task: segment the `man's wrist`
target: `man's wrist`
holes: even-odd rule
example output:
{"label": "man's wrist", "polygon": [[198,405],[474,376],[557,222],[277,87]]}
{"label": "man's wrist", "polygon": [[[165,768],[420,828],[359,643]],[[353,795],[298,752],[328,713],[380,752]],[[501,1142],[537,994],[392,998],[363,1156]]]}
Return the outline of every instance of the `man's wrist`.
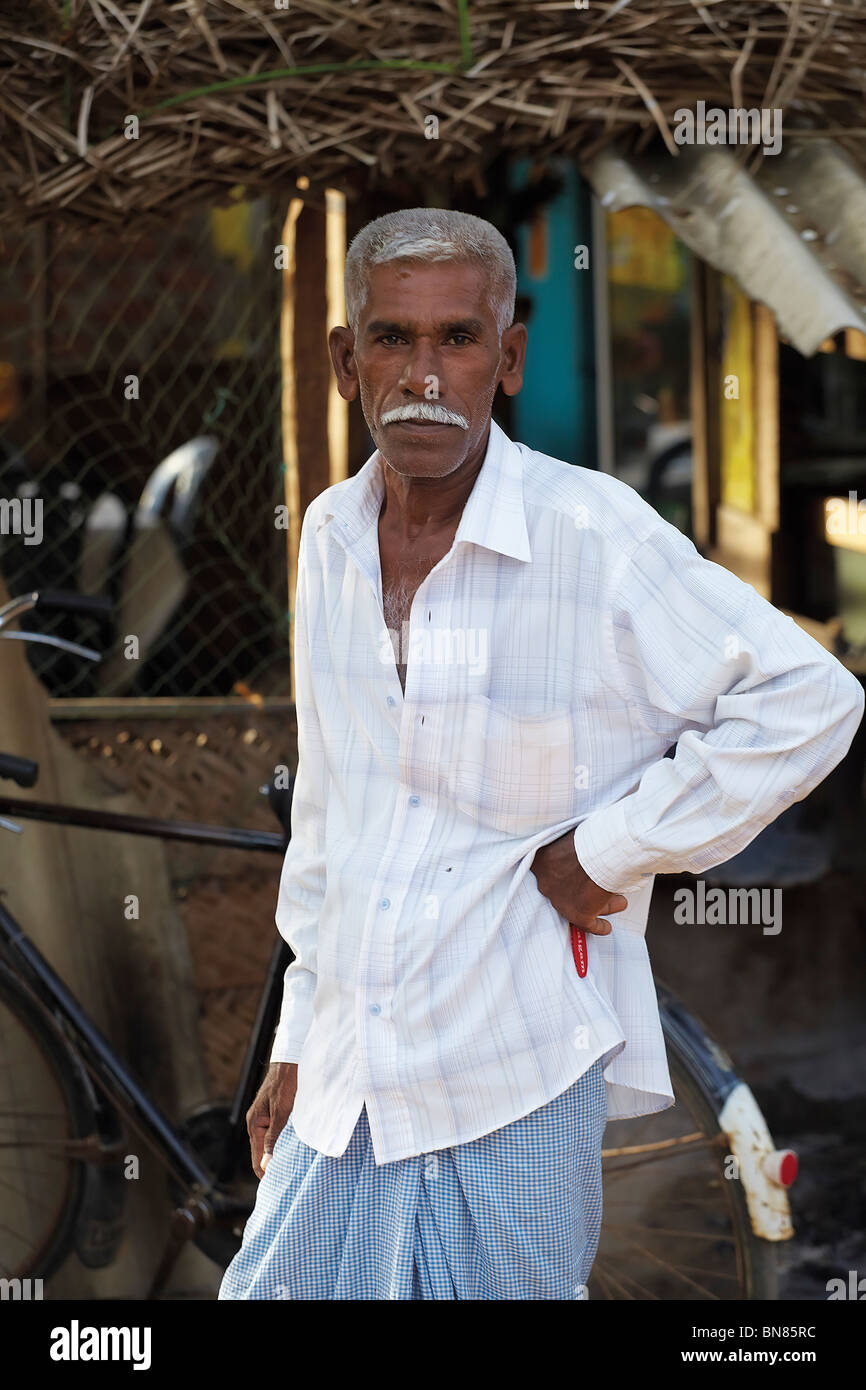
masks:
{"label": "man's wrist", "polygon": [[642,871],[640,864],[641,851],[628,830],[624,805],[621,801],[593,813],[578,825],[574,831],[573,842],[578,861],[585,874],[603,891],[611,893],[626,893],[640,887],[652,874]]}

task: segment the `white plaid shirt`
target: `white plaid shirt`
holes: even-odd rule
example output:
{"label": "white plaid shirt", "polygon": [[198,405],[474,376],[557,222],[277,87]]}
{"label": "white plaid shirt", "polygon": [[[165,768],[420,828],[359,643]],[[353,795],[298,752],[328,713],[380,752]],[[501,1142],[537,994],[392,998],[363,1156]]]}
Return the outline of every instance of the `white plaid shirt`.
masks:
{"label": "white plaid shirt", "polygon": [[[330,1156],[343,1154],[365,1102],[377,1164],[473,1140],[549,1102],[603,1056],[610,1119],[655,1112],[673,1100],[645,932],[655,873],[705,870],[735,855],[790,804],[803,798],[846,754],[864,707],[863,688],[834,657],[738,578],[700,556],[690,541],[619,479],[532,451],[492,423],[487,453],[448,553],[422,582],[412,603],[405,698],[384,621],[377,525],[385,487],[377,451],[355,476],[329,487],[309,506],[302,524],[295,616],[295,663],[299,765],[275,922],[293,950],[271,1060],[300,1062],[292,1124],[303,1142]],[[579,860],[595,883],[629,897],[606,938],[587,934],[589,973],[577,976],[567,921],[540,892],[529,867],[536,849],[572,828]]]}

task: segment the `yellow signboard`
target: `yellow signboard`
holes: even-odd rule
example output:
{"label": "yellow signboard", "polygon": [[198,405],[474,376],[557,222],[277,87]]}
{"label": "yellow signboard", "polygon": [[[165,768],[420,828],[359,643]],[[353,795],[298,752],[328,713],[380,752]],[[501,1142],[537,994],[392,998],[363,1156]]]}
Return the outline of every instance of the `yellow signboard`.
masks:
{"label": "yellow signboard", "polygon": [[674,292],[682,288],[685,277],[685,268],[681,245],[667,223],[651,209],[635,206],[608,215],[606,229],[608,249],[608,271],[610,284]]}
{"label": "yellow signboard", "polygon": [[754,390],[754,345],[751,302],[733,280],[725,275],[722,280],[723,331],[722,352],[722,400],[720,414],[721,454],[721,501],[749,513],[755,513],[757,501]]}

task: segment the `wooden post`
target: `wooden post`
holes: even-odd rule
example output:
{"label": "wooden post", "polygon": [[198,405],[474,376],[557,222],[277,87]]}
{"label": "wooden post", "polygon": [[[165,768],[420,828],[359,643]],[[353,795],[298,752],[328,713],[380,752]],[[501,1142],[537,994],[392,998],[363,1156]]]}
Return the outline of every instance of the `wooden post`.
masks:
{"label": "wooden post", "polygon": [[[732,398],[738,409],[747,412],[744,429],[723,431],[720,437],[721,496],[715,508],[715,540],[706,552],[709,558],[723,565],[755,588],[764,597],[771,600],[773,585],[773,538],[779,522],[779,434],[778,337],[773,313],[734,290],[735,304],[740,316],[732,310],[720,366],[716,365],[716,389],[708,397],[722,397],[722,372],[737,376],[741,395]],[[722,408],[733,409],[730,402]]]}
{"label": "wooden post", "polygon": [[757,515],[770,534],[778,531],[780,510],[779,503],[780,478],[779,361],[777,325],[772,311],[765,305],[757,303],[753,306],[754,347],[756,486]]}
{"label": "wooden post", "polygon": [[694,538],[697,548],[706,553],[716,542],[716,513],[720,498],[721,326],[721,301],[719,275],[704,262],[696,258],[693,263],[691,334],[691,408],[693,432],[692,509]]}
{"label": "wooden post", "polygon": [[[297,386],[294,335],[297,246],[297,223],[303,208],[303,200],[295,197],[290,203],[281,238],[285,251],[285,261],[283,265],[280,340],[282,380],[281,413],[285,505],[288,517],[287,542],[288,597],[289,609],[289,645],[292,650],[294,624],[294,600],[297,581],[297,559],[301,520],[300,493],[300,476],[297,434]],[[295,700],[294,671],[292,666],[291,679],[291,696]]]}
{"label": "wooden post", "polygon": [[[355,474],[374,450],[360,402],[357,398],[348,405],[348,441],[349,473]],[[400,205],[395,202],[386,206],[367,197],[347,202],[345,235],[347,248],[360,229],[375,217]]]}
{"label": "wooden post", "polygon": [[[346,227],[345,194],[335,189],[327,189],[326,194],[326,288],[327,310],[326,329],[346,325],[345,287]],[[328,381],[328,411],[327,424],[329,459],[329,482],[333,483],[348,477],[349,437],[348,404],[340,395],[329,355],[326,349]]]}
{"label": "wooden post", "polygon": [[[342,281],[345,255],[345,222],[342,195],[328,189],[323,207],[295,198],[291,201],[281,237],[286,250],[283,277],[281,328],[282,394],[282,428],[286,507],[288,512],[287,553],[291,645],[293,638],[298,549],[302,519],[310,502],[331,484],[347,476],[348,430],[346,404],[336,391],[327,343],[329,327],[345,321]],[[292,670],[292,699],[295,694]]]}

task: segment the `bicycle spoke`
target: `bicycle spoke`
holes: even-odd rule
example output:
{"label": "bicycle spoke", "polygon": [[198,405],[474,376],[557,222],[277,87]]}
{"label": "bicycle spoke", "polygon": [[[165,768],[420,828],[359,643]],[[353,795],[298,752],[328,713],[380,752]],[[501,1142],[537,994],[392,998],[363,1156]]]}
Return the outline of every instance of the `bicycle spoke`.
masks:
{"label": "bicycle spoke", "polygon": [[33,1197],[31,1192],[24,1189],[16,1187],[11,1183],[0,1177],[0,1185],[16,1194],[26,1198],[30,1206],[34,1206],[41,1207],[45,1210],[50,1212],[56,1210],[56,1204],[48,1204]]}
{"label": "bicycle spoke", "polygon": [[[654,1293],[630,1275],[621,1270],[619,1270],[620,1278],[631,1284],[640,1291],[641,1296],[654,1301],[662,1301],[660,1295]],[[634,1295],[625,1290],[627,1298],[636,1301]],[[613,1278],[608,1269],[607,1274],[609,1278]]]}
{"label": "bicycle spoke", "polygon": [[631,1248],[642,1254],[649,1260],[690,1287],[703,1292],[714,1301],[720,1301],[719,1296],[707,1290],[683,1272],[682,1268],[671,1265],[669,1261],[664,1260],[642,1246],[636,1245]]}
{"label": "bicycle spoke", "polygon": [[12,1140],[0,1139],[0,1149],[19,1149],[26,1146],[32,1148],[35,1144],[41,1149],[61,1149],[74,1141],[66,1134],[58,1138],[47,1138],[41,1135],[38,1140],[27,1137],[22,1137]]}
{"label": "bicycle spoke", "polygon": [[614,1181],[620,1179],[625,1175],[640,1169],[644,1165],[658,1164],[672,1158],[688,1157],[695,1153],[699,1146],[709,1150],[716,1145],[716,1141],[710,1141],[704,1140],[702,1146],[694,1145],[689,1149],[672,1149],[649,1152],[634,1161],[619,1163],[605,1170],[605,1176],[606,1180]]}
{"label": "bicycle spoke", "polygon": [[728,1280],[732,1282],[739,1283],[739,1275],[725,1272],[713,1269],[706,1269],[702,1267],[697,1267],[685,1264],[679,1264],[678,1269],[692,1273],[707,1275],[714,1279]]}
{"label": "bicycle spoke", "polygon": [[625,1298],[634,1301],[634,1295],[630,1294],[627,1290],[609,1271],[606,1267],[600,1269],[598,1260],[597,1259],[593,1269],[593,1274],[598,1273],[601,1278],[609,1282],[619,1288]]}
{"label": "bicycle spoke", "polygon": [[5,1112],[0,1109],[0,1122],[8,1117],[16,1121],[23,1119],[34,1119],[43,1120],[50,1119],[59,1121],[65,1124],[67,1117],[61,1113],[33,1111],[20,1111],[16,1109],[15,1111],[9,1111]]}
{"label": "bicycle spoke", "polygon": [[736,1244],[735,1237],[722,1234],[688,1231],[679,1229],[640,1225],[639,1223],[631,1223],[611,1224],[604,1221],[603,1228],[609,1231],[639,1231],[656,1236],[662,1235],[701,1241]]}
{"label": "bicycle spoke", "polygon": [[694,1132],[687,1135],[664,1140],[655,1141],[644,1145],[631,1145],[610,1149],[602,1149],[602,1159],[645,1152],[654,1152],[696,1142],[703,1144],[707,1144],[707,1136],[698,1132]]}
{"label": "bicycle spoke", "polygon": [[[688,1206],[694,1206],[698,1207],[713,1206],[718,1207],[718,1197],[709,1195],[704,1197],[698,1196],[683,1196],[677,1194],[676,1201],[677,1207]],[[605,1196],[604,1201],[605,1210],[612,1206],[621,1207],[640,1205],[639,1197],[626,1198],[609,1198]]]}

